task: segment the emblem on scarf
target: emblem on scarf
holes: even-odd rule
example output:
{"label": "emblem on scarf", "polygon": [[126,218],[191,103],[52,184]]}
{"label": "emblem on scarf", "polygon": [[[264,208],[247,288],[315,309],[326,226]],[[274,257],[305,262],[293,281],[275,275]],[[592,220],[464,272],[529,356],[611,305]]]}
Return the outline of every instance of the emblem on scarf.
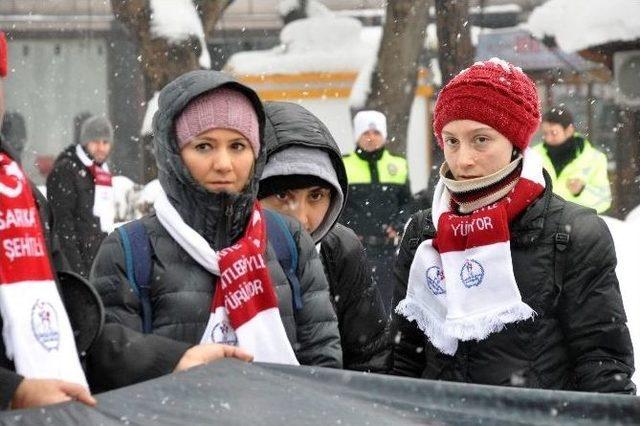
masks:
{"label": "emblem on scarf", "polygon": [[32,308],[31,319],[32,330],[37,340],[47,351],[58,350],[60,340],[60,336],[58,324],[57,312],[51,304],[45,301],[37,300]]}
{"label": "emblem on scarf", "polygon": [[478,286],[481,284],[485,274],[483,266],[478,262],[472,259],[466,259],[461,269],[460,276],[463,284],[468,288]]}
{"label": "emblem on scarf", "polygon": [[212,330],[211,335],[211,340],[216,343],[218,343],[236,346],[238,342],[237,337],[234,331],[228,322],[223,320],[215,325]]}
{"label": "emblem on scarf", "polygon": [[437,295],[446,293],[444,286],[444,274],[441,268],[433,266],[427,269],[426,274],[427,285],[434,295]]}

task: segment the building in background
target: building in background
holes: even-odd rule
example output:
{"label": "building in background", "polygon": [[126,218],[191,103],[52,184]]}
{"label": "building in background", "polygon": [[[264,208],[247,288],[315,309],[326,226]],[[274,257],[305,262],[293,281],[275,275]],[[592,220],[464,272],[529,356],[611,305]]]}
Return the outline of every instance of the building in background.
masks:
{"label": "building in background", "polygon": [[[111,168],[143,184],[141,129],[147,106],[136,48],[123,28],[114,20],[109,0],[58,0],[54,2],[37,0],[1,0],[0,5],[0,28],[8,32],[12,72],[6,82],[8,110],[19,113],[24,119],[26,129],[25,166],[35,181],[42,181],[35,160],[42,164],[73,140],[74,121],[83,113],[107,114],[115,124],[115,142]],[[213,69],[222,69],[232,55],[239,52],[267,50],[281,45],[280,34],[284,24],[282,9],[293,2],[278,0],[234,0],[207,38]],[[606,131],[598,133],[597,126],[612,128],[616,119],[606,102],[590,102],[594,99],[610,99],[616,94],[608,82],[586,80],[580,70],[577,84],[570,73],[548,73],[539,80],[545,88],[545,98],[570,103],[578,118],[592,134],[592,139],[608,144]],[[511,48],[499,33],[513,34],[543,0],[470,0],[470,22],[474,27],[472,32],[479,54],[500,38],[503,47]],[[331,89],[312,100],[306,95],[307,102],[316,102],[319,116],[333,124],[329,104],[335,101],[329,93],[340,93],[346,98],[358,69],[354,68],[347,71],[348,76],[335,73],[308,77],[317,81],[292,80],[289,73],[286,96],[273,94],[283,83],[272,76],[258,85],[266,99],[293,99],[291,89],[317,93],[320,86]],[[322,0],[322,4],[338,16],[356,18],[362,23],[364,32],[379,33],[384,16],[385,2],[381,0]],[[418,99],[424,99],[426,87],[437,89],[439,70],[434,60],[436,47],[435,24],[430,23],[421,65],[430,71],[421,75],[424,83],[418,90]],[[513,61],[518,66],[518,58],[524,59],[526,51],[542,44],[536,40],[524,43],[516,36],[516,47],[523,48]],[[429,142],[429,105],[425,104],[421,117],[427,116],[422,144]],[[331,129],[339,137],[350,132],[350,127],[342,124]],[[251,79],[266,73],[254,73],[241,78]],[[560,64],[566,67],[567,63],[557,55]],[[417,185],[423,177],[414,176]],[[536,71],[523,66],[528,73]],[[583,61],[576,67],[582,71]],[[554,71],[557,64],[549,64]]]}

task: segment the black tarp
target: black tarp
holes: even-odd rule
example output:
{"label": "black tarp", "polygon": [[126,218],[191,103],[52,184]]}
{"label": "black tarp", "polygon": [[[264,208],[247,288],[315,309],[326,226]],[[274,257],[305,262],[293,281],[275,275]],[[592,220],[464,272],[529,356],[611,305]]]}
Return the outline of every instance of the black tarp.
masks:
{"label": "black tarp", "polygon": [[43,408],[5,412],[0,415],[0,423],[30,425],[110,425],[114,424],[139,425],[159,424],[180,425],[385,425],[419,424],[424,425],[515,425],[534,424],[615,425],[640,424],[640,397],[499,387],[403,378],[330,369],[242,363],[234,360],[223,360],[212,364],[98,395],[98,407],[94,409],[75,402]]}

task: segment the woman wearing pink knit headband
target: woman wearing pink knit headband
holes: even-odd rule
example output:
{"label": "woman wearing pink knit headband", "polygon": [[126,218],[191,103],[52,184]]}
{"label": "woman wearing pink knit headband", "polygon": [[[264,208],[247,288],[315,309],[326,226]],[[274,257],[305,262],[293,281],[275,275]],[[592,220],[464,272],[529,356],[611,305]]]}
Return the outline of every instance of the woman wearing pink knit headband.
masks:
{"label": "woman wearing pink knit headband", "polygon": [[[255,92],[220,72],[199,70],[186,73],[167,85],[160,93],[158,110],[154,118],[154,145],[162,192],[154,203],[155,212],[111,234],[103,243],[92,268],[91,279],[103,299],[107,313],[105,330],[89,356],[91,384],[100,391],[127,385],[229,356],[242,359],[295,365],[300,364],[340,367],[342,357],[336,317],[330,301],[328,285],[311,237],[295,221],[262,209],[257,201],[258,185],[266,160],[266,150],[261,142],[265,121],[263,107]],[[271,219],[279,221],[281,229],[295,245],[297,263],[284,268],[266,225]],[[146,239],[150,253],[146,254],[151,269],[146,280],[128,272],[127,246]],[[128,252],[141,257],[143,250],[132,249]]]}
{"label": "woman wearing pink knit headband", "polygon": [[413,215],[406,227],[395,267],[397,279],[394,297],[393,333],[395,340],[393,374],[481,384],[603,392],[636,393],[632,380],[633,353],[615,270],[616,258],[611,235],[595,211],[574,205],[552,194],[549,176],[543,171],[541,159],[527,147],[541,120],[536,85],[517,67],[496,58],[475,64],[457,75],[440,92],[434,110],[434,130],[445,157],[433,198],[432,208]]}

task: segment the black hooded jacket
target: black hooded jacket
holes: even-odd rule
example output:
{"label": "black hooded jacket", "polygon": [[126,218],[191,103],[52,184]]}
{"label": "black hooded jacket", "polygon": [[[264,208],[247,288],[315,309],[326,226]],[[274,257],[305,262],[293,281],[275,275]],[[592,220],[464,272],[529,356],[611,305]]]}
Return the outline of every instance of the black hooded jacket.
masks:
{"label": "black hooded jacket", "polygon": [[[352,230],[336,222],[339,215],[337,213],[335,222],[327,225],[328,233],[315,236],[315,243],[320,245],[320,256],[328,278],[331,295],[338,319],[342,346],[344,367],[348,369],[378,372],[387,372],[390,358],[390,345],[388,341],[388,322],[379,292],[372,280],[371,274],[362,244]],[[267,121],[265,132],[265,142],[268,156],[292,147],[304,147],[322,150],[328,153],[342,191],[346,198],[348,187],[346,173],[339,149],[330,132],[322,122],[307,110],[297,104],[284,102],[266,102],[265,107]],[[344,202],[340,205],[331,205],[331,208],[339,209],[338,213],[344,208]]]}
{"label": "black hooded jacket", "polygon": [[95,187],[94,179],[89,171],[82,163],[76,153],[76,145],[70,145],[57,157],[51,173],[47,178],[47,196],[54,221],[54,231],[60,239],[61,248],[73,270],[84,277],[88,278],[92,263],[103,239],[108,235],[101,230],[99,218],[93,214]]}
{"label": "black hooded jacket", "polygon": [[[199,343],[208,321],[216,277],[201,267],[169,234],[153,213],[141,219],[149,237],[152,251],[151,297],[153,333],[143,335],[140,302],[127,281],[124,256],[118,232],[112,233],[102,244],[91,272],[91,280],[102,297],[106,311],[106,325],[103,333],[90,355],[90,383],[99,391],[135,383],[172,372],[186,350]],[[182,161],[175,135],[174,120],[191,100],[203,93],[224,86],[238,90],[251,100],[258,115],[262,139],[264,124],[264,110],[255,92],[223,73],[203,70],[188,72],[167,85],[160,93],[159,109],[154,118],[154,143],[160,183],[169,200],[186,224],[195,230],[216,250],[229,246],[242,235],[256,199],[259,179],[266,159],[265,147],[262,143],[249,185],[241,194],[210,193],[194,180]],[[303,308],[294,312],[290,286],[271,246],[267,248],[266,261],[278,299],[280,314],[288,338],[300,364],[341,367],[342,359],[336,316],[331,307],[327,283],[316,251],[310,238],[295,221],[284,218],[298,247],[299,260],[297,270],[302,292]]]}
{"label": "black hooded jacket", "polygon": [[[635,393],[635,386],[631,380],[634,369],[633,351],[618,283],[615,273],[616,257],[612,238],[605,223],[593,211],[566,201],[552,194],[550,177],[545,173],[546,188],[542,197],[532,203],[523,214],[510,224],[512,260],[515,278],[523,300],[536,312],[534,319],[506,325],[502,331],[489,335],[485,340],[460,342],[455,355],[449,356],[437,351],[415,324],[397,314],[393,316],[392,337],[395,341],[393,359],[393,374],[469,383],[597,392]],[[394,293],[394,307],[406,296],[410,267],[420,241],[434,237],[435,231],[429,209],[413,215],[404,234],[395,266],[396,286]],[[562,245],[556,235],[570,231],[568,244]]]}

